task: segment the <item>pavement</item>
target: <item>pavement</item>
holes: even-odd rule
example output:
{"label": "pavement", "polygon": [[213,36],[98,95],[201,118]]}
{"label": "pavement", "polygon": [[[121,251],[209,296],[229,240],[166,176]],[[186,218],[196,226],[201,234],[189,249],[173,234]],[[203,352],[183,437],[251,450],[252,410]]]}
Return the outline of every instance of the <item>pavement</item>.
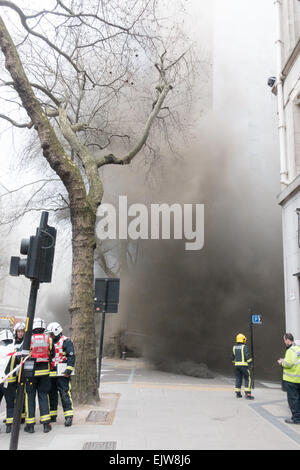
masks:
{"label": "pavement", "polygon": [[[103,358],[100,388],[100,403],[96,406],[88,405],[75,407],[75,413],[72,427],[65,427],[61,408],[57,423],[53,423],[51,433],[43,433],[42,425],[36,424],[34,434],[26,434],[22,424],[19,436],[18,450],[102,450],[111,451],[105,454],[121,459],[122,452],[130,450],[133,456],[135,451],[153,451],[238,450],[300,450],[300,425],[285,424],[284,419],[290,416],[286,395],[281,389],[280,383],[255,381],[254,401],[235,398],[233,377],[216,376],[212,379],[204,379],[154,370],[142,360],[134,359],[118,360]],[[9,450],[10,435],[5,433],[4,411],[0,415],[0,450]]]}

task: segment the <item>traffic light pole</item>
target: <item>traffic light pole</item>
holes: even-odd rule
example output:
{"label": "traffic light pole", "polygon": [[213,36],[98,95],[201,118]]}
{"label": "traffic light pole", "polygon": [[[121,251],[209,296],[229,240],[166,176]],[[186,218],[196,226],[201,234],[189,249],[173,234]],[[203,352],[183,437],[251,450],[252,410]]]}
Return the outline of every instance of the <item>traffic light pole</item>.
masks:
{"label": "traffic light pole", "polygon": [[36,305],[37,296],[39,287],[39,280],[35,279],[31,279],[31,286],[27,314],[23,347],[22,364],[19,370],[16,400],[14,410],[13,424],[12,429],[9,450],[17,450],[18,446],[19,435],[24,399],[24,395],[25,383],[23,371],[24,366],[23,363],[25,357],[29,354],[31,341],[32,329]]}
{"label": "traffic light pole", "polygon": [[107,304],[108,288],[108,282],[109,281],[105,280],[105,301],[103,304],[102,318],[101,325],[101,330],[100,343],[99,350],[98,371],[98,375],[97,382],[98,388],[100,387],[101,371],[102,358],[103,350],[104,336],[105,320]]}

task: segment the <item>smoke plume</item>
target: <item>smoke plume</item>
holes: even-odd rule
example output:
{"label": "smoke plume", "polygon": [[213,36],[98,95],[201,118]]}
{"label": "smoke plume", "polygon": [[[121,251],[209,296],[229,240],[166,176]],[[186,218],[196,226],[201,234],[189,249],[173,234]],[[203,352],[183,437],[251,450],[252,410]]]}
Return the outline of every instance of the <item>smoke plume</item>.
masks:
{"label": "smoke plume", "polygon": [[[280,208],[276,205],[275,195],[276,181],[264,181],[245,171],[245,163],[240,162],[235,166],[234,158],[240,146],[241,134],[235,139],[230,126],[220,129],[218,117],[213,114],[206,117],[194,141],[180,162],[167,157],[160,189],[153,193],[151,202],[182,203],[205,203],[205,247],[198,251],[184,251],[184,240],[145,240],[139,243],[139,257],[137,266],[126,279],[122,279],[121,312],[127,316],[126,335],[128,345],[139,350],[141,354],[159,367],[166,367],[188,361],[207,364],[211,370],[227,373],[231,373],[231,353],[236,334],[241,332],[246,335],[250,347],[250,311],[262,315],[263,325],[254,327],[254,350],[256,374],[266,379],[280,379],[280,372],[276,365],[276,360],[282,353],[281,337],[284,330],[284,304]],[[219,139],[214,139],[217,130]]]}

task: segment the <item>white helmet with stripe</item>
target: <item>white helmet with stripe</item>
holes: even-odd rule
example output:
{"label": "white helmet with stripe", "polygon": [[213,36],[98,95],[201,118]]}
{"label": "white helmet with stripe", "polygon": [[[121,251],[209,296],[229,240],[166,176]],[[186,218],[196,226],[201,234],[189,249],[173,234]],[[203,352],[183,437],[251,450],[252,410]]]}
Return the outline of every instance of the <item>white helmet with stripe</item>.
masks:
{"label": "white helmet with stripe", "polygon": [[32,330],[40,329],[44,331],[46,328],[46,322],[40,318],[35,318],[37,319],[34,319],[33,323]]}
{"label": "white helmet with stripe", "polygon": [[52,322],[47,326],[46,333],[50,334],[54,334],[52,335],[57,336],[61,334],[63,330],[61,326],[58,322]]}
{"label": "white helmet with stripe", "polygon": [[0,341],[11,340],[13,340],[13,335],[11,331],[12,330],[6,329],[1,331],[0,332]]}

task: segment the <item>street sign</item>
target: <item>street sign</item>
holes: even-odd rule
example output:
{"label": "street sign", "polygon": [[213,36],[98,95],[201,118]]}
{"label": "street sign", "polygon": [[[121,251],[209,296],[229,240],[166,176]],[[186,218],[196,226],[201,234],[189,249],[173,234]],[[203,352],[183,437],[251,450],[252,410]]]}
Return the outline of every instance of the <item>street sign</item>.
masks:
{"label": "street sign", "polygon": [[252,314],[252,324],[258,325],[262,325],[262,322],[261,315],[254,314],[253,316]]}

